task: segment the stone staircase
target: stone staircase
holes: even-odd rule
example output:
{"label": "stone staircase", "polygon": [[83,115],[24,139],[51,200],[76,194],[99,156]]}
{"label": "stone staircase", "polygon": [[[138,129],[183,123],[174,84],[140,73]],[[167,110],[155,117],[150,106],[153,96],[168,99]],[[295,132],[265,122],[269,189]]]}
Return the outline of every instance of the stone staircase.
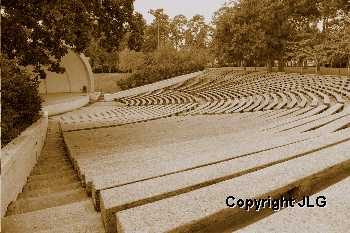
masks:
{"label": "stone staircase", "polygon": [[72,166],[70,161],[66,154],[63,140],[57,121],[50,120],[46,141],[43,149],[37,164],[34,168],[21,194],[19,195],[17,200],[8,207],[7,214],[2,223],[2,232],[51,232],[78,232],[104,232],[104,230],[100,215],[94,209],[90,199],[81,185],[80,181]]}

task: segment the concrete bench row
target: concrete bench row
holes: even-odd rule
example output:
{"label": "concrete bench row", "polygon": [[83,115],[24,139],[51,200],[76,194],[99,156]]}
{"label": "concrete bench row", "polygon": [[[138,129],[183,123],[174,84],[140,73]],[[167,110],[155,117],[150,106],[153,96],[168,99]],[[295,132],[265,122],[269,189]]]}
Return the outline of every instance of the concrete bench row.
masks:
{"label": "concrete bench row", "polygon": [[[338,95],[339,95],[339,93],[344,96],[347,96],[349,93],[344,89],[337,87],[331,85],[331,84],[327,85],[323,85],[316,83],[313,85],[295,85],[295,82],[291,82],[294,84],[292,86],[284,85],[279,86],[271,85],[268,86],[264,88],[264,85],[261,83],[257,84],[260,85],[255,87],[251,84],[250,83],[248,87],[240,85],[236,87],[225,87],[224,90],[227,91],[235,91],[233,92],[240,91],[247,89],[253,91],[258,91],[259,93],[270,92],[276,92],[283,90],[287,90],[300,89],[302,90],[311,86],[317,85],[314,89],[322,89],[327,87]],[[217,89],[207,90],[206,92],[220,91],[222,92],[223,91],[222,87]],[[273,82],[270,84],[274,84]]]}
{"label": "concrete bench row", "polygon": [[238,198],[244,199],[248,199],[271,196],[283,195],[296,189],[302,189],[303,185],[335,166],[342,167],[349,159],[347,151],[350,149],[350,143],[340,143],[340,144],[281,163],[244,175],[189,192],[147,204],[118,212],[115,214],[118,232],[136,232],[140,231],[153,232],[189,232],[209,228],[213,229],[229,225],[229,222],[240,219],[240,212],[238,208],[228,208],[225,203],[227,196],[232,195]]}
{"label": "concrete bench row", "polygon": [[60,118],[62,123],[62,130],[64,131],[103,127],[127,124],[151,120],[157,119],[174,115],[178,114],[182,112],[191,110],[198,105],[195,103],[190,103],[186,104],[157,105],[147,106],[141,106],[119,107],[111,107],[107,110],[97,112],[91,111],[93,112],[86,111],[78,113],[73,113],[61,116]]}
{"label": "concrete bench row", "polygon": [[142,96],[138,96],[138,97],[119,100],[120,102],[124,103],[129,106],[141,106],[146,105],[144,106],[153,105],[158,105],[177,104],[181,104],[192,103],[196,102],[196,101],[195,97],[188,94],[174,91],[164,91],[160,93],[154,93]]}
{"label": "concrete bench row", "polygon": [[[101,106],[97,108],[87,108],[80,111],[62,116],[62,127],[70,158],[87,192],[91,195],[96,209],[101,211],[107,232],[204,232],[218,230],[231,229],[231,223],[240,221],[242,214],[238,208],[228,208],[225,203],[226,197],[233,194],[240,198],[254,198],[284,195],[298,195],[303,192],[308,192],[318,178],[340,173],[342,168],[349,167],[350,132],[349,83],[347,79],[332,77],[305,76],[279,73],[270,74],[263,72],[234,72],[214,70],[187,80],[157,89],[121,98],[117,100],[129,106]],[[167,140],[167,143],[141,147],[113,149],[113,141],[105,142],[107,138],[99,138],[91,129],[108,127],[150,120],[172,115],[214,114],[231,113],[238,119],[234,123],[255,126],[237,131],[176,141]],[[81,141],[97,145],[99,149],[88,145],[84,148],[78,146]],[[79,134],[84,135],[84,139],[79,138]]]}
{"label": "concrete bench row", "polygon": [[[101,209],[107,229],[114,230],[118,227],[118,232],[136,232],[150,223],[153,218],[159,220],[161,224],[153,224],[155,228],[145,228],[147,232],[160,232],[181,229],[186,231],[200,223],[204,213],[201,208],[189,207],[194,214],[188,225],[187,220],[183,222],[176,209],[173,221],[174,225],[165,224],[166,218],[161,217],[168,214],[168,208],[174,204],[171,200],[176,199],[183,195],[193,198],[198,194],[191,194],[205,188],[210,194],[213,186],[222,187],[224,182],[234,182],[239,178],[259,174],[266,169],[283,166],[276,171],[281,171],[286,168],[283,161],[290,163],[291,169],[297,169],[296,164],[314,164],[313,158],[323,157],[332,152],[330,148],[337,144],[342,145],[333,150],[341,153],[344,144],[350,137],[348,126],[350,122],[348,107],[339,104],[330,106],[326,105],[315,107],[309,106],[302,108],[298,107],[253,113],[242,113],[241,120],[256,120],[260,127],[233,134],[209,137],[122,153],[112,153],[100,154],[75,151],[68,140],[66,142],[75,167],[87,188],[92,195],[96,208]],[[346,154],[337,153],[330,164],[321,164],[327,167],[312,166],[309,171],[315,173],[329,167],[334,161],[334,165],[343,163]],[[287,183],[280,183],[280,187],[270,188],[269,192],[279,188],[289,187]],[[298,182],[306,177],[306,173],[301,173],[299,178],[293,181]],[[216,210],[224,207],[213,203],[212,208]],[[209,218],[216,221],[214,212],[210,212]],[[293,163],[300,158],[308,158],[302,162]],[[180,206],[190,205],[186,202],[179,201]],[[151,210],[160,209],[154,213],[148,212],[149,205]],[[215,195],[210,198],[218,198],[219,191]],[[141,213],[146,214],[145,218],[141,217]],[[131,217],[135,214],[136,218]]]}
{"label": "concrete bench row", "polygon": [[[315,106],[321,104],[346,103],[349,99],[350,91],[349,86],[350,80],[345,77],[326,77],[311,75],[304,75],[277,73],[255,72],[235,72],[221,71],[213,70],[182,83],[137,96],[120,99],[120,101],[128,105],[133,106],[178,104],[195,103],[197,102],[201,104],[190,114],[211,114],[266,110],[298,107]],[[232,103],[236,104],[234,107]]]}
{"label": "concrete bench row", "polygon": [[[297,133],[304,132],[308,130],[313,129],[318,124],[324,127],[326,124],[338,119],[340,119],[348,115],[348,110],[335,114],[331,114],[331,111],[337,110],[334,108],[326,114],[324,114],[321,112],[327,108],[327,106],[318,106],[320,107],[312,108],[295,110],[285,115],[284,116],[281,112],[279,117],[277,114],[271,114],[270,116],[266,116],[267,119],[270,118],[274,121],[272,123],[265,126],[263,131],[272,132],[276,132],[276,122],[280,122],[280,125],[287,125],[289,121],[294,123],[294,128],[298,126],[303,126],[303,130],[297,132]],[[309,121],[312,121],[313,125],[306,127],[305,125],[305,121],[299,121],[310,117]],[[100,166],[99,164],[91,163],[91,159],[88,163],[88,167],[93,167]],[[110,155],[107,162],[112,164],[114,161]],[[314,120],[317,119],[315,115],[321,119],[320,123]],[[280,131],[286,131],[283,127]],[[264,119],[263,115],[258,117]],[[129,154],[127,158],[132,158]],[[278,121],[275,121],[277,117]],[[344,124],[346,125],[346,120]],[[116,155],[117,157],[120,155]]]}
{"label": "concrete bench row", "polygon": [[[248,83],[246,79],[244,83],[233,83],[232,87],[230,88],[239,87],[248,86],[250,89],[254,84],[258,85],[256,86],[262,88],[267,88],[271,86],[274,86],[279,85],[280,89],[282,87],[286,87],[305,84],[309,85],[316,82],[317,80],[315,81],[312,76],[308,77],[300,76],[293,77],[293,76],[286,78],[276,77],[276,74],[269,74],[269,76],[267,77],[259,77],[254,80],[249,81]],[[327,80],[327,82],[324,82],[324,80],[320,81],[321,77],[318,81],[323,85],[326,84],[333,83],[332,80]],[[224,87],[227,88],[229,85],[226,83]],[[221,89],[220,84],[216,85]],[[206,88],[209,89],[211,88]]]}
{"label": "concrete bench row", "polygon": [[249,95],[251,96],[237,98],[233,97],[232,99],[223,99],[209,100],[204,103],[200,104],[197,108],[191,111],[186,114],[213,114],[226,113],[243,112],[247,112],[267,110],[278,110],[283,108],[304,107],[308,105],[313,106],[317,106],[324,103],[324,104],[331,105],[331,102],[326,94],[323,99],[318,98],[313,92],[305,90],[306,91],[275,92],[277,93],[265,93],[261,95]]}
{"label": "concrete bench row", "polygon": [[[243,233],[254,233],[277,232],[284,232],[288,233],[301,232],[347,232],[350,228],[350,223],[348,220],[350,217],[349,211],[350,205],[350,195],[346,195],[350,192],[350,178],[346,178],[338,183],[329,187],[321,192],[317,193],[310,197],[311,203],[312,205],[321,204],[321,207],[316,206],[315,208],[302,208],[297,206],[294,208],[288,208],[273,214],[272,215],[246,227],[236,232]],[[326,201],[325,205],[323,208],[324,201]],[[302,206],[303,201],[300,202]]]}

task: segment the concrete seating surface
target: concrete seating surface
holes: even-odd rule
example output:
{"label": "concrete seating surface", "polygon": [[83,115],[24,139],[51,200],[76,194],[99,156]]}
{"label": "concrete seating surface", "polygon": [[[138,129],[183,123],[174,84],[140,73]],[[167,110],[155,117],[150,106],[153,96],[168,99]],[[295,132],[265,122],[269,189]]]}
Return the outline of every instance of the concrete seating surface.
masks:
{"label": "concrete seating surface", "polygon": [[[263,72],[231,72],[215,70],[177,84],[137,95],[133,95],[119,99],[115,102],[93,105],[72,113],[61,116],[62,127],[66,144],[75,168],[87,191],[91,195],[94,206],[101,213],[106,232],[173,232],[206,231],[216,225],[222,230],[231,228],[225,219],[239,217],[235,210],[228,209],[223,202],[230,189],[247,198],[252,198],[272,194],[282,194],[297,187],[304,187],[313,181],[312,177],[322,176],[334,167],[347,166],[350,135],[349,127],[350,119],[350,109],[348,103],[347,89],[342,88],[343,83],[331,78],[325,80],[321,77],[293,75],[280,73],[270,74]],[[255,184],[253,189],[248,183],[248,179]],[[335,154],[331,159],[327,154]],[[277,178],[268,180],[268,176]]]}
{"label": "concrete seating surface", "polygon": [[103,127],[120,125],[133,123],[157,119],[174,115],[186,111],[190,111],[198,105],[194,103],[190,103],[186,104],[157,105],[149,107],[140,106],[124,107],[126,106],[107,107],[107,110],[103,109],[96,111],[92,106],[87,108],[93,110],[81,110],[81,112],[77,111],[73,113],[69,113],[62,116],[60,118],[62,122],[62,127],[63,131],[68,131]]}
{"label": "concrete seating surface", "polygon": [[75,110],[76,109],[80,108],[88,104],[90,100],[90,96],[88,94],[76,93],[61,93],[57,94],[47,94],[42,96],[43,100],[44,100],[42,108],[42,111],[44,111],[48,112],[48,115],[51,116],[56,115]]}
{"label": "concrete seating surface", "polygon": [[103,217],[106,222],[105,225],[111,225],[110,229],[116,228],[116,222],[113,214],[119,211],[159,200],[164,198],[181,194],[203,186],[221,181],[253,171],[259,167],[262,168],[268,164],[279,163],[276,161],[284,161],[294,158],[298,156],[307,154],[319,149],[342,142],[349,139],[349,135],[342,133],[333,133],[326,136],[300,142],[295,145],[288,145],[246,156],[190,170],[135,183],[130,184],[101,191],[101,204]]}
{"label": "concrete seating surface", "polygon": [[325,207],[313,208],[288,208],[274,214],[256,223],[235,232],[244,233],[283,232],[347,232],[350,228],[350,223],[348,220],[350,217],[349,211],[350,205],[350,196],[346,194],[350,193],[350,178],[348,178],[310,197],[314,202],[318,197],[323,196],[326,198],[327,204]]}
{"label": "concrete seating surface", "polygon": [[[274,111],[266,113],[247,113],[243,116],[239,114],[234,121],[247,124],[252,126],[255,121],[254,135],[248,128],[241,128],[242,132],[212,137],[205,136],[201,139],[194,139],[184,142],[170,143],[177,139],[172,137],[165,146],[153,146],[139,150],[118,152],[109,149],[104,152],[96,154],[96,152],[89,151],[89,147],[84,150],[76,150],[72,149],[71,153],[84,182],[89,188],[92,193],[96,208],[100,208],[101,195],[100,193],[120,187],[124,187],[141,182],[151,182],[160,178],[179,174],[211,164],[232,159],[248,154],[271,149],[292,144],[291,148],[296,148],[295,143],[299,143],[305,140],[310,140],[320,136],[327,132],[331,133],[335,131],[329,130],[321,133],[307,132],[307,130],[315,126],[305,128],[305,124],[311,122],[316,125],[325,126],[327,122],[347,116],[347,107],[344,112],[334,113],[343,107],[341,104],[329,108],[325,105],[298,109],[280,110],[280,113]],[[304,127],[300,130],[296,130],[286,133],[284,128],[277,128],[285,125],[289,122],[291,128]],[[78,132],[66,132],[65,137],[76,134],[80,139],[80,144],[83,135]],[[75,148],[69,142],[71,139],[66,138],[67,144],[69,148]],[[269,135],[268,140],[265,141],[261,139],[267,137],[263,135]],[[327,120],[317,124],[318,119]],[[331,140],[324,140],[323,145],[327,141],[331,143]],[[139,173],[133,172],[138,170],[143,172]],[[113,219],[110,213],[108,219]],[[149,135],[151,140],[156,139]],[[342,133],[343,136],[348,137],[348,135]],[[343,127],[348,120],[343,122]],[[173,165],[169,167],[169,161]],[[88,139],[90,142],[94,138]],[[184,160],[189,161],[184,164]],[[152,122],[143,124],[152,124]],[[198,158],[198,154],[202,155]]]}
{"label": "concrete seating surface", "polygon": [[[255,232],[259,225],[264,225],[266,232],[270,229],[283,232],[279,226],[291,216],[303,215],[300,209],[289,209],[267,216],[263,212],[243,214],[242,210],[226,207],[225,200],[229,194],[243,199],[285,195],[317,194],[316,188],[325,182],[325,192],[335,197],[346,190],[348,179],[338,183],[337,178],[345,174],[350,175],[350,77],[309,75],[245,71],[229,68],[213,69],[156,83],[120,93],[105,95],[104,99],[70,112],[51,117],[59,122],[68,157],[49,166],[34,169],[21,198],[9,210],[18,214],[7,216],[7,230],[17,223],[14,232],[32,232],[46,213],[52,216],[52,211],[57,211],[57,220],[62,222],[52,232],[79,232],[85,227],[101,231],[101,215],[106,232],[232,232],[236,230]],[[70,184],[59,194],[55,194],[55,200],[62,200],[61,196],[69,196],[66,201],[76,198],[90,198],[95,210],[87,210],[84,201],[74,205],[68,203],[73,213],[63,217],[63,208],[55,207],[50,193],[45,197],[47,210],[39,209],[29,213],[20,211],[33,210],[40,205],[35,191],[38,187],[51,185],[46,172],[59,186]],[[63,170],[59,173],[48,170],[69,162],[75,170]],[[54,220],[49,218],[48,223],[38,227],[37,232],[50,232],[48,227]],[[336,206],[318,216],[327,216],[335,211]],[[70,218],[77,220],[81,226],[74,226]],[[292,223],[297,224],[302,218],[293,217]],[[341,226],[331,226],[327,229],[346,229]],[[81,208],[85,208],[85,217],[79,215]],[[304,230],[292,226],[290,232]],[[315,230],[304,222],[306,229]],[[75,190],[77,184],[82,190]],[[261,219],[255,223],[255,217]],[[59,174],[66,174],[58,179]]]}
{"label": "concrete seating surface", "polygon": [[[221,220],[223,223],[226,218],[234,218],[234,214],[235,210],[227,208],[225,201],[227,196],[233,194],[240,198],[252,198],[262,196],[282,188],[287,189],[290,184],[297,182],[303,178],[314,175],[323,170],[331,167],[339,163],[343,163],[349,159],[348,152],[350,149],[350,144],[346,143],[313,153],[309,156],[305,156],[261,170],[261,171],[229,180],[184,194],[169,198],[153,203],[123,211],[116,214],[118,232],[136,232],[140,231],[153,232],[164,232],[173,230],[190,232],[199,227],[204,227],[213,223],[219,224]],[[304,165],[309,163],[309,167]]]}

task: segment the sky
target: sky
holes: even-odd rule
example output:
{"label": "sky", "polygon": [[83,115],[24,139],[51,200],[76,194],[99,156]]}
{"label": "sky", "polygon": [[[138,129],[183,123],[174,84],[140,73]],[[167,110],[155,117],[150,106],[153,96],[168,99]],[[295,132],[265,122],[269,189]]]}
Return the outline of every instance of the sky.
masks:
{"label": "sky", "polygon": [[153,18],[148,12],[150,9],[154,9],[163,8],[166,14],[168,14],[171,18],[179,14],[184,14],[188,19],[197,14],[203,15],[208,23],[210,23],[215,11],[222,7],[226,0],[135,0],[134,7],[135,5],[135,10],[143,14],[144,17],[148,23],[152,22]]}

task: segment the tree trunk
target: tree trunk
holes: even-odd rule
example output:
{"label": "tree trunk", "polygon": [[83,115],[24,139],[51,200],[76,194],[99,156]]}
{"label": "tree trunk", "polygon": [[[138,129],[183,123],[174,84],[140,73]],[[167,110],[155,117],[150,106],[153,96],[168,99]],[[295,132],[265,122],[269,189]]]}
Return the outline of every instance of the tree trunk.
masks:
{"label": "tree trunk", "polygon": [[316,71],[315,69],[317,75],[318,74],[320,73],[320,64],[318,60],[316,60]]}
{"label": "tree trunk", "polygon": [[278,62],[278,71],[280,72],[284,72],[284,63],[283,59],[279,59]]}
{"label": "tree trunk", "polygon": [[348,56],[348,66],[347,67],[348,75],[350,78],[350,56]]}
{"label": "tree trunk", "polygon": [[271,59],[268,59],[267,64],[267,72],[272,72],[272,63]]}
{"label": "tree trunk", "polygon": [[243,67],[243,70],[246,71],[246,64],[245,60],[242,60],[241,63],[241,67]]}
{"label": "tree trunk", "polygon": [[331,68],[333,68],[333,58],[331,58]]}
{"label": "tree trunk", "polygon": [[300,74],[303,74],[303,70],[304,62],[302,59],[299,64],[300,64]]}

